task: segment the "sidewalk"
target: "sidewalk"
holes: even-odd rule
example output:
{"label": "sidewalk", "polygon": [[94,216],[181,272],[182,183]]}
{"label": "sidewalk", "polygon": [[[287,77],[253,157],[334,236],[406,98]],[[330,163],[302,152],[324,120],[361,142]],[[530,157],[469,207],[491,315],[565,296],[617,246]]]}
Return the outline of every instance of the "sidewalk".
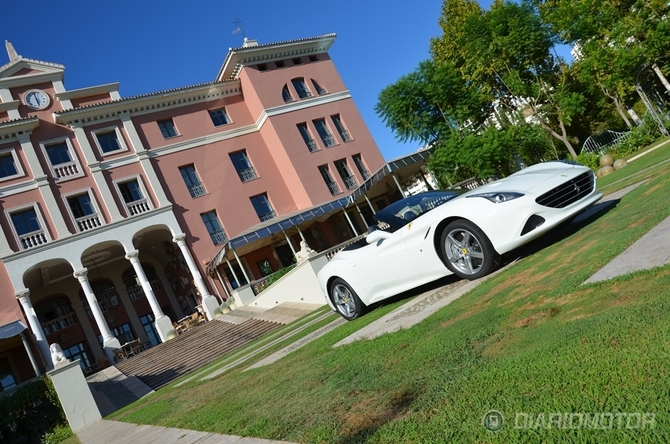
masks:
{"label": "sidewalk", "polygon": [[297,444],[286,441],[267,440],[262,439],[195,431],[175,428],[167,428],[159,426],[139,425],[115,421],[99,420],[94,424],[80,431],[77,436],[83,444],[169,444],[173,443],[184,444],[283,444]]}

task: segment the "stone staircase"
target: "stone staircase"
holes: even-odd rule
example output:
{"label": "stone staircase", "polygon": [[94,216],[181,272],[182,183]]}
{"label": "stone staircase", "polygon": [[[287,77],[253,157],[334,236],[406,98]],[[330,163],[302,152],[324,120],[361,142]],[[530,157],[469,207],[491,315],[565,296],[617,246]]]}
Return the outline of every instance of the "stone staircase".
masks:
{"label": "stone staircase", "polygon": [[176,379],[201,367],[233,351],[279,327],[282,323],[251,318],[239,323],[233,323],[220,320],[214,320],[193,328],[171,340],[156,346],[126,360],[115,364],[115,368],[128,377],[135,377],[154,390],[164,386]]}

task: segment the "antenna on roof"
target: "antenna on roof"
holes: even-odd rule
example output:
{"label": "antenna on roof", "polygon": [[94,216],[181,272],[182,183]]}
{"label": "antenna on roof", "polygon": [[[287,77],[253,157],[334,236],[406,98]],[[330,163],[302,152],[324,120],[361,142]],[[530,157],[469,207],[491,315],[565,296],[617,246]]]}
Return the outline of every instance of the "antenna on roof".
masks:
{"label": "antenna on roof", "polygon": [[13,46],[12,43],[7,40],[5,42],[6,49],[11,63],[14,60],[20,59],[21,57],[16,51]]}
{"label": "antenna on roof", "polygon": [[244,38],[246,38],[246,36],[244,32],[242,21],[240,19],[235,19],[233,22],[233,26],[234,24],[235,28],[232,32],[232,34],[236,34],[241,33]]}

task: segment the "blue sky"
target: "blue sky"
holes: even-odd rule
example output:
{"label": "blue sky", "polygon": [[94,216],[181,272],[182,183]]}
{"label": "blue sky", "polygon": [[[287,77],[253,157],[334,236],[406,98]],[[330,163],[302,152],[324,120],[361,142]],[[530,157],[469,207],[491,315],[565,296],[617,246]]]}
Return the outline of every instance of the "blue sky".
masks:
{"label": "blue sky", "polygon": [[[440,34],[438,23],[442,0],[386,1],[348,0],[321,2],[298,0],[287,2],[264,0],[237,2],[218,0],[164,1],[154,2],[122,0],[70,0],[62,2],[39,0],[3,1],[0,7],[3,24],[0,30],[0,39],[11,41],[18,53],[24,57],[65,65],[65,87],[73,89],[120,81],[120,92],[123,97],[213,81],[230,47],[240,47],[244,41],[241,33],[233,34],[235,19],[241,20],[245,35],[262,44],[334,33],[338,36],[329,52],[386,160],[416,151],[418,143],[400,144],[374,111],[378,95],[382,89],[416,68],[419,62],[429,57],[429,39]],[[9,62],[6,53],[2,50],[0,65]],[[488,8],[490,0],[482,0],[483,7]]]}

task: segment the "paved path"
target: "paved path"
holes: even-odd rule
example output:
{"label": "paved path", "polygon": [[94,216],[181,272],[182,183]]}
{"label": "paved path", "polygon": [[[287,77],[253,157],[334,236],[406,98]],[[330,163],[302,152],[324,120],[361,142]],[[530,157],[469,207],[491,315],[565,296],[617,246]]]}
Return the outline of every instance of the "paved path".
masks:
{"label": "paved path", "polygon": [[282,443],[293,444],[287,441],[279,441],[220,434],[157,426],[139,425],[115,421],[100,420],[79,432],[78,437],[83,444],[208,444],[278,444]]}

